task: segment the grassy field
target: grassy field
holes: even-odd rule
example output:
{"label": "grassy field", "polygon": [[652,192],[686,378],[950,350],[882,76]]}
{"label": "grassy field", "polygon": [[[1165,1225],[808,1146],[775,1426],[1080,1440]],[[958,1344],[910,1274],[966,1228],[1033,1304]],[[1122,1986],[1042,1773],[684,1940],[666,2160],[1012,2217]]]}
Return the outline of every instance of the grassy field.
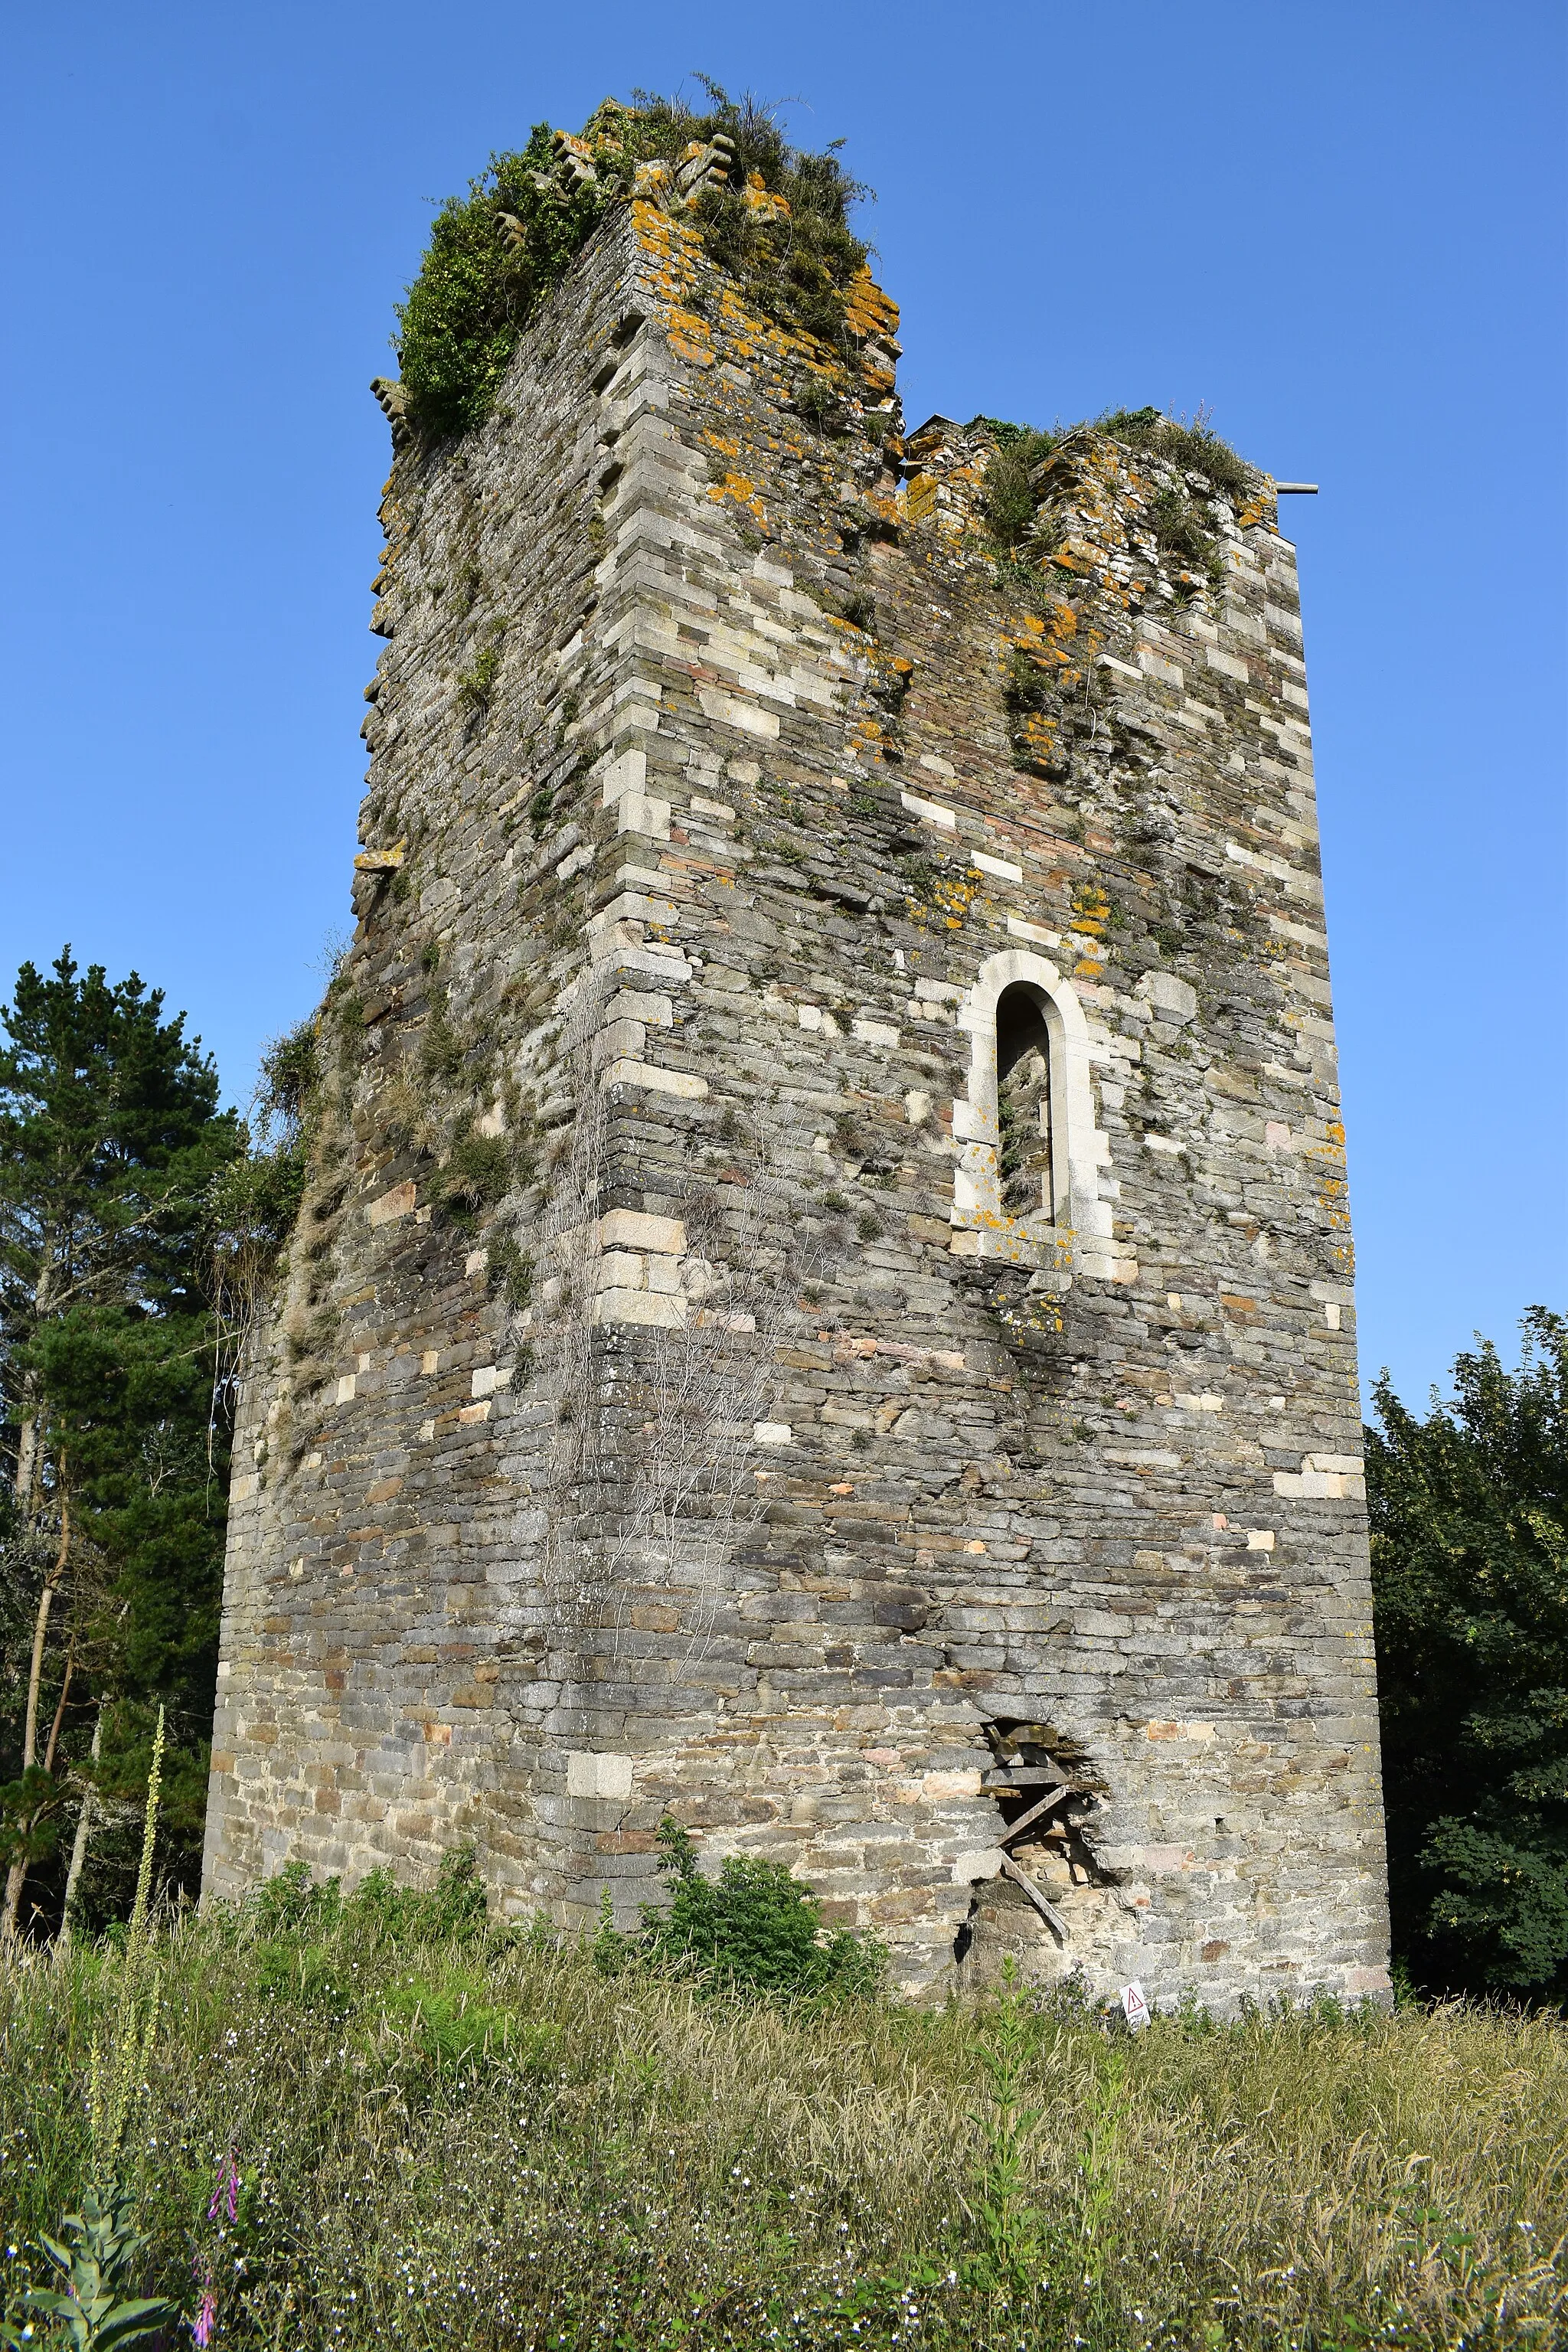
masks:
{"label": "grassy field", "polygon": [[[1016,1998],[928,2011],[867,2000],[794,2011],[721,1995],[629,1963],[607,1974],[591,1951],[479,1929],[431,1937],[429,1918],[363,1904],[295,1919],[185,1921],[159,1937],[160,2022],[119,2170],[136,2185],[149,2249],[144,2284],[192,2313],[210,2285],[216,2345],[614,2347],[816,2345],[1146,2347],[1559,2345],[1568,2340],[1568,2036],[1558,2022],[1450,2011],[1256,2018],[1216,2031],[1199,2016],[1158,2021],[1136,2042],[1085,2011]],[[35,2241],[78,2204],[85,2184],[89,2054],[112,2008],[121,1960],[107,1947],[21,1958],[0,1979],[0,2199],[12,2318],[21,2287],[44,2274]],[[237,2219],[213,2193],[232,2152],[239,2178]]]}

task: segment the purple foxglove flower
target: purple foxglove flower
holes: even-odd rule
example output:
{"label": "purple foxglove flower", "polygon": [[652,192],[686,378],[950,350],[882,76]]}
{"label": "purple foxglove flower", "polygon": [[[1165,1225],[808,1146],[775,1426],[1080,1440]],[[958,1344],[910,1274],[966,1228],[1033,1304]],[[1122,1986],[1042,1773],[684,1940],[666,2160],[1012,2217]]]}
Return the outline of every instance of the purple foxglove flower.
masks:
{"label": "purple foxglove flower", "polygon": [[237,2221],[240,2177],[236,2158],[231,2149],[225,2157],[207,2210],[208,2221],[216,2221],[221,2210],[225,2210],[231,2224]]}

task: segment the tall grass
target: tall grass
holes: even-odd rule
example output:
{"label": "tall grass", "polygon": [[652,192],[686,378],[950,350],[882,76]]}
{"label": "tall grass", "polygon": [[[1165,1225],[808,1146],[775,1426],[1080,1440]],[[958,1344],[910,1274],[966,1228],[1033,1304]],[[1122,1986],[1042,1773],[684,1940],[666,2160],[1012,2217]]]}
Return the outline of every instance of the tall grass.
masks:
{"label": "tall grass", "polygon": [[[606,1975],[587,1952],[384,1906],[303,1903],[245,1920],[183,1921],[163,1935],[161,2024],[121,2170],[136,2180],[152,2255],[143,2288],[194,2306],[194,2280],[212,2288],[219,2347],[892,2346],[1149,2347],[1552,2345],[1568,2339],[1568,2037],[1555,2021],[1466,2010],[1159,2021],[1134,2042],[1086,2011],[1023,2000],[923,2011],[869,2001],[792,2010],[722,1995],[635,1967]],[[119,1957],[109,1947],[18,1958],[0,1979],[0,2222],[12,2294],[44,2268],[27,2244],[77,2204],[89,2159],[87,2083],[91,2048],[117,1999]],[[214,2190],[232,2156],[241,2181],[234,2213]]]}

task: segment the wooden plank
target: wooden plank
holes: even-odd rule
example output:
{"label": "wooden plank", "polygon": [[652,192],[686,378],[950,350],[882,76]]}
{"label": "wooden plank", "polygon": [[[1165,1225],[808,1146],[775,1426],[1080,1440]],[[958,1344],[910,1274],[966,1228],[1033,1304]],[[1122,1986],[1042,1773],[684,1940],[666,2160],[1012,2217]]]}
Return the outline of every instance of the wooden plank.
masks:
{"label": "wooden plank", "polygon": [[998,1843],[1005,1846],[1018,1837],[1032,1824],[1045,1815],[1054,1811],[1068,1798],[1079,1792],[1064,1784],[1048,1791],[1011,1824],[1003,1829]]}
{"label": "wooden plank", "polygon": [[1047,1924],[1064,1944],[1068,1938],[1068,1931],[1065,1919],[1046,1898],[1033,1881],[1011,1857],[1005,1857],[1002,1865],[1004,1874],[1019,1885]]}
{"label": "wooden plank", "polygon": [[1070,1786],[1057,1769],[1047,1767],[1016,1766],[985,1775],[982,1786],[988,1790],[1054,1785]]}

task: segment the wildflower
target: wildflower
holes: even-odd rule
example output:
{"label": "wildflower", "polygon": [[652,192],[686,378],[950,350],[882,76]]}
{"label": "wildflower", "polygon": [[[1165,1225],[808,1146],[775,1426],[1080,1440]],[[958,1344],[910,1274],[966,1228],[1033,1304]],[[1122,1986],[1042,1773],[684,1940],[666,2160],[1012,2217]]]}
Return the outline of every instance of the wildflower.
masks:
{"label": "wildflower", "polygon": [[231,2225],[237,2221],[240,2178],[235,2155],[232,2149],[224,2158],[207,2210],[208,2221],[216,2221],[221,2210],[225,2210]]}
{"label": "wildflower", "polygon": [[216,2298],[209,2289],[202,2296],[195,2319],[192,2323],[193,2340],[196,2347],[205,2347],[210,2344],[215,2327],[216,2312]]}

